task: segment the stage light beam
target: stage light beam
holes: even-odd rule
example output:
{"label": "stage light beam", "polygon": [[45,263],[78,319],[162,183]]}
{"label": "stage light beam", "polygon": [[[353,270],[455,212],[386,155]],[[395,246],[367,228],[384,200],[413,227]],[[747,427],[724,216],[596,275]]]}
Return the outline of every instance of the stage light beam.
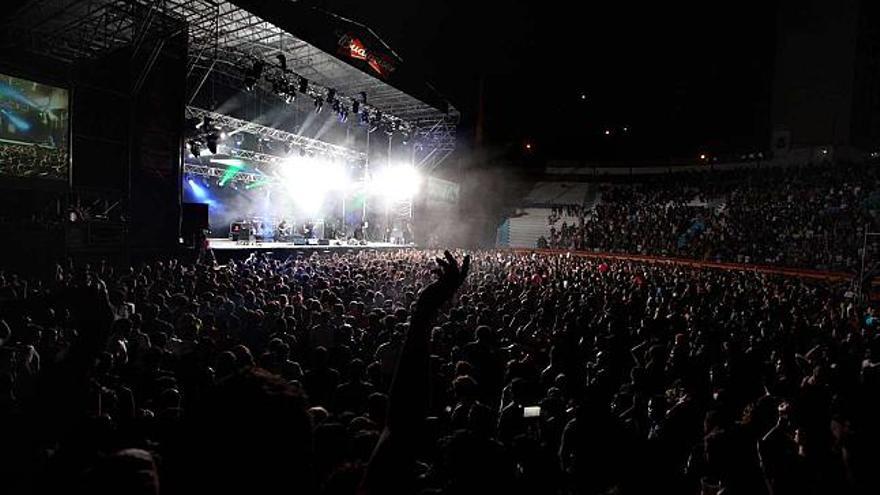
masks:
{"label": "stage light beam", "polygon": [[370,187],[373,193],[381,196],[390,201],[400,201],[414,197],[420,190],[422,182],[422,178],[417,169],[411,165],[405,164],[392,165],[378,171],[371,182]]}

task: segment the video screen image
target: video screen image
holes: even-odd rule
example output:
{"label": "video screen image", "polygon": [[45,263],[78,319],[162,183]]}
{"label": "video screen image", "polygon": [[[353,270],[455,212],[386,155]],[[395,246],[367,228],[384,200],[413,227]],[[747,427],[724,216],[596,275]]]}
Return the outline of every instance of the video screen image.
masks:
{"label": "video screen image", "polygon": [[64,89],[0,73],[0,175],[7,176],[64,180],[68,179],[68,158],[69,92]]}

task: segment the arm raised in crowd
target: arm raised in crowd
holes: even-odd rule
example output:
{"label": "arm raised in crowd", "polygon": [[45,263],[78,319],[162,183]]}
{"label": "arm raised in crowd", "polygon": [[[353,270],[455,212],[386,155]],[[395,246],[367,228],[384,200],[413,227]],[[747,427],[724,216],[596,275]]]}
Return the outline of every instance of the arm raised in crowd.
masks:
{"label": "arm raised in crowd", "polygon": [[390,390],[388,417],[386,427],[373,453],[360,493],[406,493],[411,491],[414,478],[416,440],[428,409],[429,385],[429,335],[432,321],[444,303],[450,300],[464,281],[469,271],[470,257],[465,256],[461,265],[447,250],[443,259],[437,258],[438,267],[434,271],[439,278],[422,290],[418,298]]}

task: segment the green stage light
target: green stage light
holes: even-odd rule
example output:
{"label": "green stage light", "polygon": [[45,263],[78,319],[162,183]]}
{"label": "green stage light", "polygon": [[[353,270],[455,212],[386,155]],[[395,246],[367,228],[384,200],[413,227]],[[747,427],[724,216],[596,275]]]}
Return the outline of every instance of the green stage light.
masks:
{"label": "green stage light", "polygon": [[244,164],[242,163],[235,165],[230,165],[225,171],[218,184],[219,186],[223,186],[230,180],[240,171]]}

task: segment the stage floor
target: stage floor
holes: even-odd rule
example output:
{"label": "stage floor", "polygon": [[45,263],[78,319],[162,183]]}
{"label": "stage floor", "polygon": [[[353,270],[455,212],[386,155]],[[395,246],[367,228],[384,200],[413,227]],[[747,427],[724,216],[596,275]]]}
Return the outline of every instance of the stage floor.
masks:
{"label": "stage floor", "polygon": [[403,249],[414,248],[414,245],[406,245],[378,242],[369,242],[365,245],[336,244],[336,241],[331,241],[331,245],[307,245],[295,244],[291,242],[265,242],[257,244],[253,243],[249,244],[241,244],[226,238],[208,238],[210,249],[217,251],[274,251],[289,250],[304,251],[321,250],[325,251],[340,250],[388,249]]}

